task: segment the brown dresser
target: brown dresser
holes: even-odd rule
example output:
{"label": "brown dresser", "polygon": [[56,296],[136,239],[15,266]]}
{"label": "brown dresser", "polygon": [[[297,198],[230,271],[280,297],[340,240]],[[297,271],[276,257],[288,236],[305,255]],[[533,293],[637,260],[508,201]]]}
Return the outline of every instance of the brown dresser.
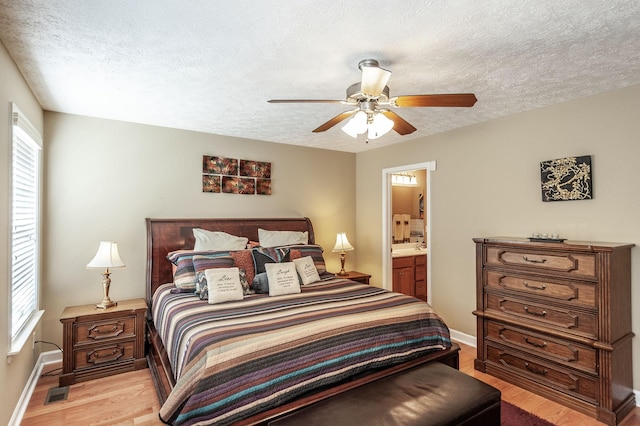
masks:
{"label": "brown dresser", "polygon": [[66,307],[60,319],[63,325],[63,371],[59,378],[60,387],[79,382],[147,367],[144,350],[145,334],[145,317],[147,306],[144,299],[120,300],[116,306],[106,309],[96,308],[96,304]]}
{"label": "brown dresser", "polygon": [[610,425],[616,424],[635,406],[632,367],[631,294],[631,250],[634,245],[591,242],[534,242],[520,238],[497,237],[493,238],[475,238],[476,250],[477,308],[477,356],[475,368],[582,412]]}

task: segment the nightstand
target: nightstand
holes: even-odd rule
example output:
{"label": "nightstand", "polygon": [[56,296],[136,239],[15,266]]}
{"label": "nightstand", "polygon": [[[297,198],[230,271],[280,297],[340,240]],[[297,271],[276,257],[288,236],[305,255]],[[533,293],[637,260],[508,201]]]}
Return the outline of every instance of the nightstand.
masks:
{"label": "nightstand", "polygon": [[369,284],[369,281],[371,277],[371,275],[366,274],[355,271],[347,271],[347,275],[336,275],[337,278],[344,278],[359,282],[365,284]]}
{"label": "nightstand", "polygon": [[147,368],[144,350],[145,338],[145,318],[147,307],[144,299],[118,301],[116,306],[106,309],[96,308],[95,304],[66,307],[60,318],[63,328],[63,371],[59,378],[59,386],[65,386],[78,382],[130,371]]}

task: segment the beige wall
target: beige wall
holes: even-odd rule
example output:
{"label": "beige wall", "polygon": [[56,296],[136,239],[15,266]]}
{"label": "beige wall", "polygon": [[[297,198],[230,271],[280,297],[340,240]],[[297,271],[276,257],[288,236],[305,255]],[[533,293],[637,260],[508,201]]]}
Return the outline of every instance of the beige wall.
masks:
{"label": "beige wall", "polygon": [[[63,331],[58,318],[65,306],[100,302],[102,295],[100,271],[86,269],[101,240],[116,240],[126,268],[112,271],[111,299],[116,300],[144,296],[146,247],[145,218],[200,217],[311,217],[318,243],[327,249],[325,256],[329,270],[339,270],[339,257],[331,252],[337,231],[355,235],[355,154],[235,138],[49,112],[45,112],[46,165],[49,171],[46,175],[45,258],[43,279],[45,316],[43,320],[43,337],[61,344]],[[203,154],[271,162],[273,194],[269,196],[203,193],[201,184]],[[348,256],[347,263],[355,269],[354,257]]]}
{"label": "beige wall", "polygon": [[[9,332],[8,301],[10,277],[8,249],[10,245],[10,178],[12,158],[11,102],[15,102],[20,109],[37,129],[42,131],[43,121],[43,115],[42,110],[2,43],[0,42],[0,203],[2,207],[0,211],[0,354],[1,358],[0,363],[0,394],[0,424],[8,424],[15,407],[32,370],[38,355],[38,348],[34,351],[29,341],[26,346],[19,354],[13,357],[10,364],[5,356],[9,349]],[[35,335],[40,336],[39,326]]]}
{"label": "beige wall", "polygon": [[[433,305],[452,329],[475,336],[475,318],[471,313],[475,307],[475,266],[473,237],[502,235],[527,236],[534,232],[554,232],[571,239],[640,243],[640,174],[637,169],[640,156],[640,85],[576,101],[524,113],[357,155],[357,174],[356,253],[359,270],[373,274],[372,281],[381,281],[382,233],[369,231],[381,229],[382,205],[382,169],[420,162],[437,160],[437,170],[431,173],[431,269]],[[539,162],[544,160],[592,154],[594,200],[545,203],[541,201]],[[640,336],[640,246],[632,251],[633,332]],[[640,337],[633,339],[635,389],[640,388]]]}

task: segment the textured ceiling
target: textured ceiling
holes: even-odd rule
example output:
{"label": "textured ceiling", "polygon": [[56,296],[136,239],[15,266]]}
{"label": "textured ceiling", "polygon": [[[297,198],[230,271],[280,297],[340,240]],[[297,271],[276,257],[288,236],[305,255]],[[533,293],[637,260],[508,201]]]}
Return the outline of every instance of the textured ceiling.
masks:
{"label": "textured ceiling", "polygon": [[[342,151],[357,152],[425,136],[503,116],[640,83],[640,1],[596,0],[422,0],[418,1],[282,0],[244,1],[170,0],[0,0],[0,37],[45,110],[69,113]],[[347,86],[361,79],[357,63],[363,58],[377,59],[382,67],[393,72],[388,84],[392,95],[473,92],[479,100],[473,108],[406,108],[394,110],[419,130],[403,137],[392,132],[367,144],[363,135],[355,140],[342,132],[339,125],[319,135],[310,131],[350,107],[331,104],[268,104],[267,99],[280,98],[344,99]]]}

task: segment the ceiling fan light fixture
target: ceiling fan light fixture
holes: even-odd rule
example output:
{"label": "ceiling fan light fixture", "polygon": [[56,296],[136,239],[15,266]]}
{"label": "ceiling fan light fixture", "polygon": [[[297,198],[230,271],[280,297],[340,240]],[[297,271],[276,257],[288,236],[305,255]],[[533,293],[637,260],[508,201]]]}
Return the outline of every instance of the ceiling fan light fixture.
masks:
{"label": "ceiling fan light fixture", "polygon": [[379,138],[387,133],[393,128],[395,123],[380,112],[376,112],[371,123],[369,124],[368,129],[368,139],[374,139]]}
{"label": "ceiling fan light fixture", "polygon": [[345,133],[354,138],[357,138],[358,134],[366,133],[367,129],[367,115],[365,111],[360,110],[341,128]]}
{"label": "ceiling fan light fixture", "polygon": [[379,97],[383,91],[391,75],[391,72],[378,67],[368,66],[363,66],[362,69],[361,93],[367,97],[374,99]]}

